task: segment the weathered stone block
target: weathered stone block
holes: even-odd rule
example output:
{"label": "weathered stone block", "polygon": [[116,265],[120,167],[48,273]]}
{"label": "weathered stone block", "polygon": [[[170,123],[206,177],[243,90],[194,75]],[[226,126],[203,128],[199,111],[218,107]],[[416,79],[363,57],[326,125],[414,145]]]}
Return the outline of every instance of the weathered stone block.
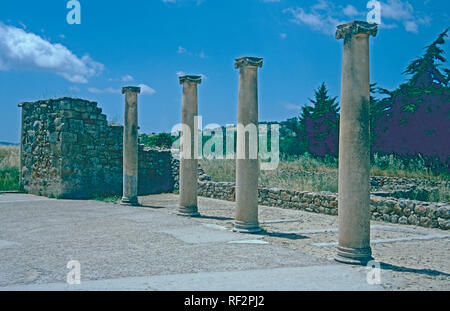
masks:
{"label": "weathered stone block", "polygon": [[438,218],[438,224],[440,229],[446,230],[450,230],[450,220],[442,218]]}
{"label": "weathered stone block", "polygon": [[418,217],[415,215],[410,215],[408,218],[408,223],[412,225],[417,225],[419,222]]}
{"label": "weathered stone block", "polygon": [[398,223],[402,224],[406,224],[404,225],[408,224],[408,218],[405,216],[403,216],[399,218]]}

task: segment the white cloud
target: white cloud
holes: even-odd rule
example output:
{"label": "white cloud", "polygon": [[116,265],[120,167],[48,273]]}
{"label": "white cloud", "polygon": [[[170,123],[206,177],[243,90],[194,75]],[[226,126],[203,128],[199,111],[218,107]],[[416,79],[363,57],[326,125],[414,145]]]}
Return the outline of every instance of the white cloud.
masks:
{"label": "white cloud", "polygon": [[152,95],[156,93],[156,91],[152,88],[149,86],[145,84],[141,84],[137,85],[141,88],[141,94],[144,95]]}
{"label": "white cloud", "polygon": [[304,9],[300,7],[295,8],[291,8],[284,10],[285,13],[288,12],[292,14],[294,23],[306,25],[310,27],[314,30],[330,35],[334,35],[337,25],[338,25],[344,22],[337,18],[333,12],[335,12],[334,8],[329,6],[333,5],[325,2],[326,1],[321,1],[316,5],[311,8],[309,12]]}
{"label": "white cloud", "polygon": [[345,16],[354,17],[362,14],[355,8],[355,7],[351,5],[347,5],[343,10],[343,14],[347,15]]}
{"label": "white cloud", "polygon": [[94,88],[90,87],[92,88],[88,88],[88,90],[90,93],[99,94],[121,94],[121,89],[115,89],[111,87],[110,87],[103,89]]}
{"label": "white cloud", "polygon": [[[178,71],[177,70],[176,75],[179,77],[187,75],[184,71]],[[202,80],[207,80],[207,79],[206,75],[202,74],[198,74],[200,77],[201,75]]]}
{"label": "white cloud", "polygon": [[[100,94],[121,94],[122,92],[120,88],[117,88],[109,87],[101,89],[92,87],[88,88],[89,93]],[[145,84],[140,84],[137,86],[141,88],[141,90],[140,94],[145,95],[152,95],[156,93],[154,89],[149,86]]]}
{"label": "white cloud", "polygon": [[181,55],[184,54],[188,56],[193,56],[198,57],[202,59],[206,58],[206,53],[205,55],[204,51],[199,51],[201,52],[196,51],[192,52],[190,51],[186,48],[182,46],[178,46],[177,51],[177,53]]}
{"label": "white cloud", "polygon": [[122,82],[129,82],[134,81],[134,79],[131,75],[127,74],[128,75],[124,75],[121,79]]}
{"label": "white cloud", "polygon": [[418,27],[417,22],[409,20],[411,21],[406,21],[404,22],[405,30],[409,32],[416,33],[418,33]]}
{"label": "white cloud", "polygon": [[177,51],[178,54],[182,54],[187,53],[187,49],[183,48],[185,47],[179,46],[177,50]]}
{"label": "white cloud", "polygon": [[300,111],[302,108],[302,106],[293,104],[292,103],[288,103],[284,105],[285,108],[289,110],[296,110]]}
{"label": "white cloud", "polygon": [[326,10],[330,8],[331,3],[327,2],[327,0],[318,0],[318,3],[313,6],[312,7],[313,10]]}
{"label": "white cloud", "polygon": [[0,70],[18,69],[29,70],[41,70],[53,72],[63,77],[67,80],[74,83],[87,83],[89,78],[101,72],[105,67],[101,64],[96,62],[87,55],[80,58],[75,55],[68,49],[64,46],[60,44],[53,44],[37,35],[18,28],[0,23],[0,65]]}
{"label": "white cloud", "polygon": [[387,2],[381,4],[381,12],[382,18],[393,19],[399,21],[407,19],[412,19],[413,17],[414,8],[412,6],[409,2],[403,2],[400,0],[387,0]]}
{"label": "white cloud", "polygon": [[72,86],[68,88],[69,91],[74,92],[79,92],[81,91],[79,87],[75,86]]}
{"label": "white cloud", "polygon": [[287,38],[287,34],[285,33],[280,33],[280,37],[283,39],[286,39]]}
{"label": "white cloud", "polygon": [[[365,20],[369,11],[366,7],[366,2],[364,2],[360,12],[355,6],[349,4],[345,6],[337,5],[330,1],[326,0],[318,0],[317,3],[308,8],[300,7],[284,9],[283,13],[290,13],[293,17],[292,22],[308,26],[316,31],[331,35],[335,33],[337,25],[348,22],[348,18]],[[399,24],[404,26],[406,32],[419,33],[419,25],[424,25],[429,24],[431,19],[428,16],[422,17],[415,11],[413,6],[408,1],[398,0],[384,0],[387,2],[381,2],[381,15],[382,23],[379,28],[390,29],[397,28]]]}
{"label": "white cloud", "polygon": [[[387,2],[381,4],[381,14],[382,20],[391,20],[402,23],[404,27],[407,32],[415,33],[419,33],[419,25],[429,24],[431,19],[427,16],[421,17],[415,12],[414,8],[408,1],[396,0],[387,0]],[[396,27],[396,23],[394,27],[392,23],[391,25],[383,25],[383,28],[394,28]]]}

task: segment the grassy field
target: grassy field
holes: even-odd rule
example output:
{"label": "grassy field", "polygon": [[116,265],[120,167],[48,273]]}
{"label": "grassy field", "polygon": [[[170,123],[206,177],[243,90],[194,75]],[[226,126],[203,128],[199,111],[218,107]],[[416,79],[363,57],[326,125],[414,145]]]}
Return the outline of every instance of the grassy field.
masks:
{"label": "grassy field", "polygon": [[[279,166],[276,170],[270,171],[261,171],[259,177],[259,184],[264,187],[273,187],[303,191],[317,192],[324,191],[337,192],[338,188],[337,178],[338,170],[338,164],[336,159],[331,158],[323,160],[317,159],[306,154],[301,156],[286,158],[281,161]],[[425,167],[425,163],[417,159],[410,163],[406,163],[392,156],[375,156],[373,160],[371,176],[401,177],[416,178],[437,181],[450,181],[450,175],[447,173],[435,174],[430,170]],[[235,162],[232,160],[218,160],[210,161],[201,159],[200,163],[206,174],[210,175],[213,181],[220,181],[235,182]],[[449,202],[450,198],[450,190],[448,187],[440,186],[435,189],[430,197],[430,201],[445,202]],[[416,199],[414,196],[409,199]]]}
{"label": "grassy field", "polygon": [[[338,192],[337,178],[338,164],[336,159],[332,158],[321,160],[305,154],[295,157],[283,158],[277,170],[267,171],[261,171],[259,178],[259,184],[264,187],[275,187],[303,191],[319,192],[323,191]],[[447,172],[437,175],[425,166],[425,162],[418,158],[413,161],[405,162],[393,156],[375,156],[372,165],[372,176],[402,177],[423,179],[437,181],[450,181],[450,174]],[[13,146],[0,146],[0,191],[14,191],[19,189],[19,147]],[[235,160],[201,160],[200,163],[207,174],[212,177],[212,181],[222,181],[235,182]],[[433,190],[429,201],[450,202],[450,188],[440,186]],[[119,199],[99,196],[96,200],[107,201],[114,201]]]}
{"label": "grassy field", "polygon": [[19,190],[19,147],[13,146],[0,146],[0,191],[14,191]]}

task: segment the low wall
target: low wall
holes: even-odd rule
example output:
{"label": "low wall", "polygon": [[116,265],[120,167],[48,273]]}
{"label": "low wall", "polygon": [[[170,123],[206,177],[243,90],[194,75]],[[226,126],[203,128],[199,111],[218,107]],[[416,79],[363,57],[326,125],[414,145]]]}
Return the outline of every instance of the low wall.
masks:
{"label": "low wall", "polygon": [[[450,230],[450,204],[446,203],[434,203],[392,198],[386,198],[372,195],[370,208],[373,220],[395,223],[414,225],[432,228],[439,228],[445,230]],[[278,189],[279,188],[259,188],[259,204],[269,206],[301,210],[309,212],[322,213],[332,215],[338,215],[338,205],[337,194],[326,192],[317,193]],[[198,194],[201,196],[230,201],[235,201],[235,183],[223,182],[200,181],[199,184]]]}
{"label": "low wall", "polygon": [[413,185],[417,187],[435,187],[439,186],[444,187],[450,187],[450,181],[438,181],[422,179],[414,178],[391,177],[376,176],[371,178],[376,181],[380,186],[389,187],[394,187],[408,186]]}

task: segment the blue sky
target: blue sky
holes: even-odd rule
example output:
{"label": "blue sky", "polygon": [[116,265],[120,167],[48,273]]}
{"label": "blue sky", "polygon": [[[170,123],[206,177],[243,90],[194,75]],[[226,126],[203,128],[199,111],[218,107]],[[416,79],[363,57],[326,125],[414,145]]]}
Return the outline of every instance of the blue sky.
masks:
{"label": "blue sky", "polygon": [[[257,56],[265,58],[264,66],[260,71],[260,121],[281,121],[299,114],[300,107],[306,104],[322,81],[326,82],[332,96],[340,96],[342,42],[334,38],[335,25],[356,19],[364,21],[369,11],[366,7],[367,1],[290,0],[130,0],[125,2],[92,0],[81,0],[81,25],[70,25],[66,22],[68,0],[49,0],[31,1],[0,1],[0,141],[19,142],[20,102],[66,96],[78,97],[97,101],[112,122],[122,123],[124,98],[119,89],[126,85],[141,85],[144,91],[139,98],[140,130],[145,133],[168,131],[180,121],[181,107],[181,89],[176,76],[181,73],[202,74],[205,80],[199,87],[199,109],[204,125],[211,123],[226,124],[236,123],[238,72],[233,68],[235,58],[242,56]],[[408,64],[450,24],[450,5],[448,1],[382,0],[382,22],[378,36],[371,39],[371,80],[390,90],[406,79],[402,74]]]}

